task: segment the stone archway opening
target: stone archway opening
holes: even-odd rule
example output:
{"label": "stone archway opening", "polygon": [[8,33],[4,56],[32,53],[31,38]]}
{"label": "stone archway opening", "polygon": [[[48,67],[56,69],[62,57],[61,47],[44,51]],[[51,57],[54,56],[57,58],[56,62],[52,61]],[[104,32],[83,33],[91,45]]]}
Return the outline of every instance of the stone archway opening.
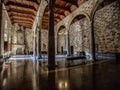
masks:
{"label": "stone archway opening", "polygon": [[82,52],[83,52],[88,55],[89,53],[90,55],[90,36],[91,26],[90,22],[86,16],[82,14],[78,15],[72,20],[72,21],[70,25],[69,33],[70,41],[70,54],[73,55],[78,55]]}
{"label": "stone archway opening", "polygon": [[67,30],[66,30],[65,26],[61,25],[63,26],[60,26],[59,30],[58,28],[57,39],[57,54],[67,54],[66,41]]}

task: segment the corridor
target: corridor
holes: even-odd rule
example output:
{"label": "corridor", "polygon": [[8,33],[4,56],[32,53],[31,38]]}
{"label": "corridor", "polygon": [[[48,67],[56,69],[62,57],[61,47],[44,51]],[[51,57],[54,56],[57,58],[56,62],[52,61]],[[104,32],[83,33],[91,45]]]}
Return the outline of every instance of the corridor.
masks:
{"label": "corridor", "polygon": [[[15,56],[13,61],[11,58],[5,62],[4,63],[0,72],[0,90],[120,90],[120,82],[119,78],[120,74],[120,64],[116,64],[114,61],[110,60],[99,61],[93,64],[93,63],[86,64],[68,67],[55,68],[57,69],[50,71],[49,72],[46,68],[45,70],[45,63],[41,62],[37,60],[34,60],[30,57],[32,56],[27,56],[23,55],[25,56]],[[60,61],[63,62],[64,60]],[[21,59],[21,60],[19,59],[20,57]],[[16,61],[15,59],[16,57]]]}

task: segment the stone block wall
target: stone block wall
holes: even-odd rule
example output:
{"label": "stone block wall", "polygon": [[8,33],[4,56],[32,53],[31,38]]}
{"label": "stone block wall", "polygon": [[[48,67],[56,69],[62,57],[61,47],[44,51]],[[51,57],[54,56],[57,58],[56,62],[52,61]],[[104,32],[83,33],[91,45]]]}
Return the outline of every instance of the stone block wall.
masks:
{"label": "stone block wall", "polygon": [[33,31],[30,29],[26,29],[25,34],[26,43],[26,47],[30,53],[31,52],[33,51]]}
{"label": "stone block wall", "polygon": [[48,30],[41,30],[41,41],[42,39],[41,44],[41,51],[46,51],[47,53],[48,49]]}
{"label": "stone block wall", "polygon": [[118,0],[117,1],[109,5],[108,5],[101,9],[96,12],[95,19],[94,18],[95,22],[94,24],[95,30],[95,36],[97,47],[97,51],[100,52],[105,53],[110,52],[108,53],[120,52],[120,1]]}

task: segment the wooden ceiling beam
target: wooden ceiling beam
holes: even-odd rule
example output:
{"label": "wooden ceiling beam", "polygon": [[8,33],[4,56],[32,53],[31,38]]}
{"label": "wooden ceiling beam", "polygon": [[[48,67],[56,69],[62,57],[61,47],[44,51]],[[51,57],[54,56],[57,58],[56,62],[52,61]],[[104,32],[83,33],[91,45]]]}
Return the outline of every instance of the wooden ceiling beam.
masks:
{"label": "wooden ceiling beam", "polygon": [[31,24],[32,26],[32,23],[28,21],[24,21],[16,20],[12,20],[13,22],[24,23]]}
{"label": "wooden ceiling beam", "polygon": [[[64,15],[56,13],[54,13],[54,17],[60,16],[65,17]],[[45,12],[43,16],[48,16],[50,14],[47,12]]]}
{"label": "wooden ceiling beam", "polygon": [[24,13],[25,12],[32,13],[30,14],[36,15],[36,11],[35,11],[32,9],[21,7],[10,5],[6,7],[8,11],[10,10],[14,10],[12,11],[16,10],[20,11]]}
{"label": "wooden ceiling beam", "polygon": [[54,11],[55,14],[63,15],[65,18],[66,14],[65,16],[64,12],[62,12]]}
{"label": "wooden ceiling beam", "polygon": [[15,16],[16,15],[9,17],[12,18],[23,20],[23,19],[33,21],[33,20],[34,19],[25,17]]}
{"label": "wooden ceiling beam", "polygon": [[21,20],[25,21],[24,20],[31,22],[33,22],[33,20],[29,18],[22,18],[24,17],[20,18],[22,17],[13,16],[9,18],[12,20],[15,20],[13,19],[23,21]]}
{"label": "wooden ceiling beam", "polygon": [[69,3],[76,6],[77,7],[79,7],[78,3],[77,5],[77,0],[61,0],[67,3]]}
{"label": "wooden ceiling beam", "polygon": [[[60,20],[62,19],[58,16],[54,16],[54,19],[60,19]],[[46,18],[48,19],[47,15],[46,17],[45,15],[43,19],[47,19]]]}
{"label": "wooden ceiling beam", "polygon": [[42,2],[40,1],[42,0],[37,0],[38,3]]}
{"label": "wooden ceiling beam", "polygon": [[[54,10],[54,13],[57,14],[65,16],[67,16],[63,13],[65,12],[61,12],[57,10],[58,11]],[[49,10],[48,5],[45,10],[45,13],[48,13]],[[69,11],[68,9],[67,11]]]}
{"label": "wooden ceiling beam", "polygon": [[71,13],[71,12],[70,8],[65,7],[58,5],[55,4],[55,8],[61,9],[65,11],[67,11]]}
{"label": "wooden ceiling beam", "polygon": [[7,5],[10,5],[8,4],[13,5],[26,7],[24,6],[29,7],[31,7],[35,9],[36,10],[38,10],[39,5],[38,7],[37,3],[31,1],[23,0],[16,0],[18,1],[14,0],[10,0],[4,3]]}
{"label": "wooden ceiling beam", "polygon": [[10,0],[5,0],[2,2],[6,3]]}
{"label": "wooden ceiling beam", "polygon": [[[49,19],[44,19],[41,21],[45,21],[47,24],[49,21]],[[58,19],[54,19],[54,21],[58,21]]]}
{"label": "wooden ceiling beam", "polygon": [[15,21],[12,22],[14,23],[18,23],[19,24],[32,26],[32,24],[19,22]]}
{"label": "wooden ceiling beam", "polygon": [[36,16],[32,13],[31,12],[27,12],[20,10],[19,11],[15,9],[11,9],[7,10],[8,13],[13,12],[14,12],[22,14],[31,15],[35,17]]}
{"label": "wooden ceiling beam", "polygon": [[25,17],[34,19],[35,16],[29,14],[25,14],[14,12],[8,12],[8,13],[10,17],[16,15],[14,16]]}

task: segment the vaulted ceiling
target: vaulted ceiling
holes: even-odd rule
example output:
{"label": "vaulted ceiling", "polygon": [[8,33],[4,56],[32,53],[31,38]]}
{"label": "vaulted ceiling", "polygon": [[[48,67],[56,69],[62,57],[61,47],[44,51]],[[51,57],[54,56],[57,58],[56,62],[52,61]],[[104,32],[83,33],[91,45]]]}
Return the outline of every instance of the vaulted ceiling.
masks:
{"label": "vaulted ceiling", "polygon": [[[41,0],[4,0],[4,3],[8,12],[10,18],[12,22],[12,24],[17,23],[21,26],[28,28],[31,28],[33,24],[33,22],[35,18],[36,14],[40,4]],[[68,15],[74,11],[75,9],[79,7],[79,5],[80,5],[86,1],[88,0],[56,0],[55,4],[54,13],[54,24],[56,25],[58,23]],[[48,6],[47,6],[44,13],[42,21],[42,28],[44,29],[48,29],[49,16],[48,11],[49,10]]]}

